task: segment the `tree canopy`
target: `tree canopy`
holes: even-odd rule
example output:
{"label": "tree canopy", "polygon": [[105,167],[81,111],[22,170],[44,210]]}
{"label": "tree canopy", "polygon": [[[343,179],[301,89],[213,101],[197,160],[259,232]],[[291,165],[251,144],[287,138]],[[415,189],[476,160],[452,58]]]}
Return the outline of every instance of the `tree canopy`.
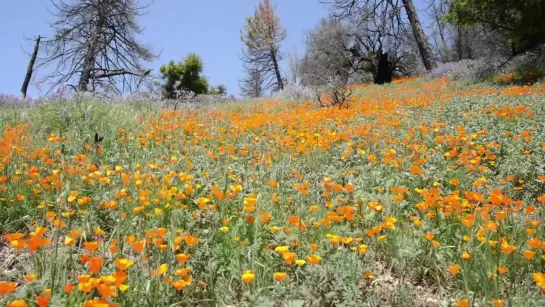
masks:
{"label": "tree canopy", "polygon": [[171,99],[176,98],[176,93],[183,90],[192,92],[195,94],[208,94],[209,84],[207,78],[202,75],[204,67],[203,61],[201,59],[196,53],[190,53],[181,61],[177,63],[170,61],[169,64],[161,66],[160,71],[164,80],[163,91],[163,97]]}
{"label": "tree canopy", "polygon": [[451,4],[449,12],[447,16],[447,20],[456,22],[460,24],[467,25],[483,24],[506,35],[509,43],[511,46],[513,55],[524,52],[545,41],[545,0],[525,0],[521,1],[505,0],[453,0]]}
{"label": "tree canopy", "polygon": [[255,10],[254,16],[247,18],[244,28],[241,32],[241,40],[245,46],[242,57],[247,75],[247,80],[253,79],[258,74],[262,89],[266,91],[270,89],[284,89],[284,80],[281,74],[279,62],[283,59],[280,50],[280,44],[286,37],[286,31],[282,27],[278,18],[275,14],[274,9],[269,0],[264,0],[258,4]]}
{"label": "tree canopy", "polygon": [[225,85],[221,84],[217,85],[219,86],[211,86],[208,91],[209,94],[215,95],[226,96],[227,94],[227,88]]}

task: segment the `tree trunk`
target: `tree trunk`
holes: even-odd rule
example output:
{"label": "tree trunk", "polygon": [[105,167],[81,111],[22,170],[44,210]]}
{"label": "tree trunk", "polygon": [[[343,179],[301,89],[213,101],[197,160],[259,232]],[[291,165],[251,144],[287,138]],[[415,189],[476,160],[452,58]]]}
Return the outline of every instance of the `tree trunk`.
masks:
{"label": "tree trunk", "polygon": [[379,85],[387,83],[391,83],[392,79],[393,72],[392,70],[392,66],[388,59],[388,53],[382,53],[382,51],[379,51],[378,57],[378,61],[377,70],[374,77],[374,83]]}
{"label": "tree trunk", "polygon": [[457,25],[457,41],[458,57],[458,61],[459,61],[463,60],[464,56],[463,43],[463,34],[461,25]]}
{"label": "tree trunk", "polygon": [[36,43],[28,66],[26,75],[21,89],[22,99],[26,99],[27,95],[28,86],[31,80],[32,74],[33,74],[34,66],[38,53],[39,49],[39,45],[42,37],[38,36],[36,40]]}
{"label": "tree trunk", "polygon": [[474,34],[472,30],[468,29],[465,29],[464,34],[465,34],[464,39],[465,37],[465,53],[467,58],[471,60],[473,59],[473,57],[471,45],[471,35],[473,35]]}
{"label": "tree trunk", "polygon": [[91,79],[92,71],[94,67],[97,54],[98,45],[102,29],[104,22],[104,17],[101,15],[98,20],[94,30],[93,31],[93,35],[86,53],[78,85],[78,91],[87,91],[90,80]]}
{"label": "tree trunk", "polygon": [[281,76],[279,67],[278,63],[277,54],[276,50],[272,49],[271,51],[271,55],[273,63],[276,76],[277,80],[278,88],[279,90],[283,90],[284,88],[283,82]]}
{"label": "tree trunk", "polygon": [[431,71],[436,67],[436,63],[432,52],[428,42],[426,38],[421,24],[416,10],[412,0],[402,0],[410,22],[413,34],[419,49],[422,60],[427,71]]}

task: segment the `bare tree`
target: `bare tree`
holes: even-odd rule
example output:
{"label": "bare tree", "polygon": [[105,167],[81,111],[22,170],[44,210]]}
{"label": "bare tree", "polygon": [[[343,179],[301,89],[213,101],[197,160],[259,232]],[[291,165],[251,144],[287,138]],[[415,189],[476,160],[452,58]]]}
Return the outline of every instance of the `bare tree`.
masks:
{"label": "bare tree", "polygon": [[510,56],[512,52],[510,45],[505,43],[509,41],[507,37],[502,37],[500,33],[491,30],[487,27],[481,24],[465,25],[446,22],[445,18],[448,14],[452,4],[452,0],[429,0],[428,5],[428,16],[432,22],[431,28],[435,51],[439,61],[443,62],[458,61],[466,59],[487,58],[498,58]]}
{"label": "bare tree", "polygon": [[306,40],[306,54],[302,57],[300,70],[301,76],[301,84],[307,86],[318,87],[325,86],[333,78],[337,78],[347,83],[349,77],[354,71],[352,56],[350,51],[351,39],[348,34],[348,29],[338,18],[330,17],[321,20],[318,26],[308,32]]}
{"label": "bare tree", "polygon": [[394,72],[397,71],[405,75],[411,74],[405,68],[403,61],[408,52],[406,30],[397,23],[390,21],[394,17],[385,10],[382,14],[377,14],[372,7],[368,7],[360,16],[350,33],[354,41],[350,50],[353,61],[352,66],[356,70],[362,69],[372,73],[374,83],[378,84],[382,84],[391,82]]}
{"label": "bare tree", "polygon": [[36,59],[38,55],[40,44],[42,37],[39,35],[35,40],[35,46],[33,52],[29,61],[29,63],[25,77],[21,90],[22,99],[26,99],[28,87],[32,77],[34,71],[34,67]]}
{"label": "bare tree", "polygon": [[117,85],[120,81],[123,89],[139,82],[150,71],[143,68],[142,63],[150,61],[156,57],[149,47],[142,45],[135,37],[143,31],[137,20],[145,11],[149,4],[139,4],[137,0],[80,0],[70,3],[64,0],[51,0],[55,11],[53,15],[58,19],[50,25],[54,31],[54,38],[44,42],[46,56],[41,59],[41,65],[55,64],[54,72],[45,78],[55,80],[55,84],[76,82],[70,86],[81,91],[93,90],[97,84]]}
{"label": "bare tree", "polygon": [[300,72],[300,61],[297,49],[295,48],[294,47],[293,51],[288,52],[289,68],[291,80],[292,84],[296,85],[297,84],[297,80],[299,76]]}
{"label": "bare tree", "polygon": [[247,70],[245,78],[239,81],[239,84],[241,91],[242,96],[251,98],[255,98],[264,96],[267,90],[266,83],[266,79],[261,69],[257,68],[249,68]]}
{"label": "bare tree", "polygon": [[318,27],[309,32],[307,40],[307,51],[302,60],[301,69],[301,81],[303,85],[312,86],[325,86],[332,77],[348,83],[349,79],[358,82],[356,78],[360,78],[359,82],[363,81],[364,73],[371,74],[374,83],[381,84],[390,82],[395,73],[406,75],[411,75],[417,68],[409,66],[411,62],[419,63],[418,58],[413,56],[419,51],[414,52],[410,43],[414,41],[409,32],[388,21],[389,14],[376,15],[369,7],[369,14],[361,14],[359,18],[344,22],[333,16],[322,20]]}
{"label": "bare tree", "polygon": [[315,88],[316,99],[321,107],[333,107],[337,106],[341,109],[345,107],[348,108],[351,95],[353,94],[351,87],[347,86],[346,81],[338,77],[332,77],[325,86]]}
{"label": "bare tree", "polygon": [[432,21],[429,27],[432,41],[431,46],[435,51],[437,60],[443,63],[449,62],[453,58],[451,49],[449,44],[451,37],[451,27],[442,21],[443,17],[448,11],[448,0],[429,0],[427,11],[427,17]]}
{"label": "bare tree", "polygon": [[258,70],[264,85],[263,89],[266,91],[272,88],[283,89],[284,85],[283,79],[281,75],[279,63],[283,57],[280,51],[280,43],[286,38],[286,31],[281,26],[279,20],[276,16],[269,0],[263,0],[257,6],[253,17],[247,18],[245,27],[241,32],[241,39],[245,46],[242,57],[244,64],[246,70],[252,73],[256,70]]}
{"label": "bare tree", "polygon": [[415,7],[412,0],[321,0],[321,1],[332,5],[332,9],[336,12],[336,16],[352,19],[359,19],[363,15],[369,16],[366,18],[374,19],[378,16],[383,20],[389,23],[388,28],[398,33],[405,27],[406,21],[401,12],[404,7],[407,18],[412,30],[413,35],[418,47],[422,61],[427,70],[430,71],[436,67],[435,59],[423,30]]}

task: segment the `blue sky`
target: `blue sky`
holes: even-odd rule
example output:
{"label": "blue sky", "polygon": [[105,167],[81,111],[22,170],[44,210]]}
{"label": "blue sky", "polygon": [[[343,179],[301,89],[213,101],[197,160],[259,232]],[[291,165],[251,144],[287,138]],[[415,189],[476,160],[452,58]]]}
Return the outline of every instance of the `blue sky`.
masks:
{"label": "blue sky", "polygon": [[[252,15],[259,0],[156,0],[149,9],[147,15],[141,18],[141,24],[145,29],[144,35],[140,36],[140,41],[150,45],[160,53],[160,57],[149,65],[157,74],[159,66],[171,60],[179,60],[190,52],[195,52],[203,58],[205,74],[212,85],[226,84],[229,93],[239,94],[238,81],[244,74],[239,56],[241,52],[240,31],[243,27],[246,17]],[[0,72],[0,93],[18,95],[26,70],[29,57],[23,50],[31,51],[33,46],[32,42],[26,41],[24,37],[33,37],[39,34],[46,36],[51,33],[48,23],[54,20],[49,11],[51,7],[49,0],[0,0],[0,35],[1,39]],[[287,30],[287,38],[283,43],[284,52],[296,48],[301,56],[304,51],[304,33],[318,23],[320,19],[328,14],[326,8],[316,0],[272,0],[282,24]],[[30,94],[37,93],[33,85]]]}

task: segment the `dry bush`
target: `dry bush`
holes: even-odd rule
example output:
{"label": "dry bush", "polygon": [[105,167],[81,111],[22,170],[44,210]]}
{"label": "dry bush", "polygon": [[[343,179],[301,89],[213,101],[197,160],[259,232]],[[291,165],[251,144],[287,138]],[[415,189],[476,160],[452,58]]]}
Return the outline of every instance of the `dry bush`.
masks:
{"label": "dry bush", "polygon": [[348,86],[346,81],[339,77],[336,76],[329,79],[329,82],[325,86],[321,87],[317,87],[315,91],[316,98],[321,107],[336,106],[340,108],[344,107],[348,108],[351,95],[353,94],[352,89]]}

